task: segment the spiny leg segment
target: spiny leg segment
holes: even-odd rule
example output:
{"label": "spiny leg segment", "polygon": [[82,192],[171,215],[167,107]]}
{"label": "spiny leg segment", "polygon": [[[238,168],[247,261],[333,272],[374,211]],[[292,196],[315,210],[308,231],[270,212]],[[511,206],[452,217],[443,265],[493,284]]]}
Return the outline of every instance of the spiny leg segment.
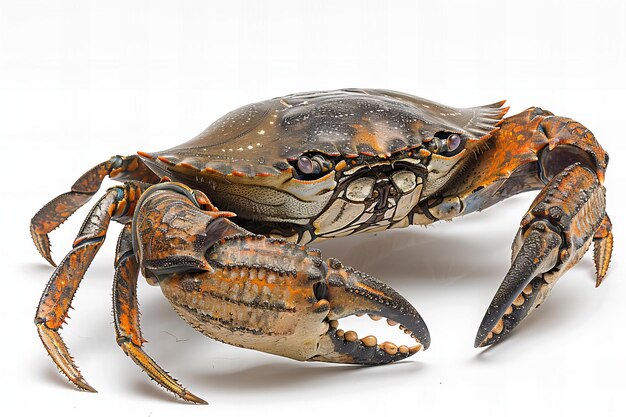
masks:
{"label": "spiny leg segment", "polygon": [[608,269],[611,258],[613,243],[612,225],[608,215],[605,214],[605,216],[600,226],[596,232],[593,239],[594,245],[594,262],[596,270],[596,287],[598,287],[603,281]]}
{"label": "spiny leg segment", "polygon": [[149,356],[143,351],[142,346],[145,341],[141,335],[137,296],[136,292],[139,267],[132,245],[132,224],[126,224],[118,241],[115,263],[115,274],[113,288],[113,311],[117,342],[124,352],[156,382],[163,387],[181,398],[188,401],[201,404],[207,404],[205,401],[188,391],[166,372]]}
{"label": "spiny leg segment", "polygon": [[35,323],[44,346],[59,369],[67,378],[79,388],[89,391],[95,391],[84,379],[74,362],[65,344],[58,333],[65,321],[74,295],[85,273],[104,241],[109,224],[112,219],[124,223],[129,221],[137,201],[145,185],[139,183],[129,182],[122,186],[111,188],[96,204],[92,209],[83,224],[73,244],[73,248],[61,262],[49,280],[38,306],[35,318]]}
{"label": "spiny leg segment", "polygon": [[82,175],[72,186],[70,191],[56,197],[39,210],[32,219],[30,225],[31,236],[39,252],[52,266],[56,266],[52,258],[48,234],[64,222],[79,208],[89,201],[98,190],[105,177],[109,177],[120,181],[133,180],[148,183],[157,183],[160,179],[149,170],[137,155],[125,156],[115,156],[95,166]]}

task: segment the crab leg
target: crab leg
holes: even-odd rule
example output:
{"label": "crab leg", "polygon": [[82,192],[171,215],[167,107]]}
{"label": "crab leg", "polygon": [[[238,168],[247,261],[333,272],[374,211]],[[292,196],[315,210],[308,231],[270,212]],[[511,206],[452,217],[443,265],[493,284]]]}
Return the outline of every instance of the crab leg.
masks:
{"label": "crab leg", "polygon": [[165,388],[185,400],[206,405],[205,401],[189,392],[165,371],[149,356],[143,351],[142,346],[145,341],[141,334],[136,290],[139,267],[132,245],[131,225],[127,224],[120,235],[117,247],[115,265],[115,275],[113,289],[113,311],[117,342],[124,352],[156,382]]}
{"label": "crab leg", "polygon": [[95,391],[84,379],[72,359],[65,344],[58,333],[66,319],[72,300],[85,272],[103,243],[111,218],[123,222],[129,220],[128,214],[132,212],[135,203],[142,191],[142,186],[136,183],[129,182],[122,186],[111,188],[94,206],[83,224],[74,243],[73,248],[60,263],[51,277],[42,296],[37,309],[35,320],[39,335],[46,349],[63,374],[79,388],[89,391]]}
{"label": "crab leg", "polygon": [[98,190],[104,178],[108,176],[113,179],[120,180],[134,180],[149,183],[157,183],[160,179],[146,167],[137,155],[125,156],[115,156],[95,166],[80,177],[72,186],[70,191],[56,197],[39,210],[31,220],[30,228],[31,236],[39,252],[52,266],[56,266],[51,256],[50,243],[48,234],[59,226],[79,208],[89,201]]}
{"label": "crab leg", "polygon": [[594,262],[596,269],[596,288],[602,283],[607,272],[611,257],[613,245],[612,224],[607,214],[605,216],[600,226],[596,232],[593,239],[594,245]]}
{"label": "crab leg", "polygon": [[612,244],[610,220],[605,212],[605,191],[596,173],[576,162],[552,178],[535,200],[523,220],[513,245],[513,259],[511,267],[491,303],[479,328],[475,343],[476,347],[486,346],[501,340],[534,309],[543,303],[558,278],[581,259],[594,240],[596,247],[597,284],[601,282],[608,265]]}

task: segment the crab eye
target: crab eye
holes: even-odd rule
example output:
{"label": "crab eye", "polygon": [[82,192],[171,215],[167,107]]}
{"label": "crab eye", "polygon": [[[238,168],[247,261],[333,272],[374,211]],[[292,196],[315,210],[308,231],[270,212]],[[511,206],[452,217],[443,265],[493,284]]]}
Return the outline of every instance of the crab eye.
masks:
{"label": "crab eye", "polygon": [[461,142],[461,137],[457,134],[451,134],[447,139],[446,145],[448,153],[454,151],[460,146]]}
{"label": "crab eye", "polygon": [[427,143],[430,151],[446,157],[451,157],[462,151],[464,142],[460,134],[443,131],[435,133],[434,140]]}
{"label": "crab eye", "polygon": [[302,155],[295,161],[292,164],[296,170],[296,176],[303,177],[310,180],[313,177],[318,177],[330,171],[333,167],[333,163],[322,155],[316,154],[318,155]]}
{"label": "crab eye", "polygon": [[300,172],[304,174],[313,174],[315,170],[316,167],[319,169],[308,156],[301,156],[298,160],[298,161],[297,165]]}

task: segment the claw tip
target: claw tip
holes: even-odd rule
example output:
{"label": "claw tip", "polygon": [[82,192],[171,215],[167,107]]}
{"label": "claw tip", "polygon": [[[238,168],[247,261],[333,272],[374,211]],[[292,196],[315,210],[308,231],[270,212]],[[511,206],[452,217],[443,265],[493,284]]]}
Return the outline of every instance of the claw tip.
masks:
{"label": "claw tip", "polygon": [[474,344],[474,348],[483,348],[488,347],[492,345],[496,342],[496,339],[488,336],[481,339],[476,339]]}

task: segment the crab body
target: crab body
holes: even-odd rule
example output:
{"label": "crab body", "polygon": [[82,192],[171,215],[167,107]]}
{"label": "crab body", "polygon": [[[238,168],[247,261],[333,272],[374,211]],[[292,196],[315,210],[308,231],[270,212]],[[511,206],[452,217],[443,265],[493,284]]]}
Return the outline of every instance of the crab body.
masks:
{"label": "crab body", "polygon": [[[206,193],[217,206],[237,213],[238,222],[257,233],[281,236],[304,244],[318,238],[343,236],[359,232],[429,223],[433,220],[416,208],[419,202],[437,194],[463,164],[456,164],[479,142],[488,138],[506,111],[500,108],[503,103],[469,109],[457,109],[400,93],[376,90],[342,90],[292,95],[245,106],[224,116],[192,140],[162,152],[140,154],[147,166],[160,176],[167,176]],[[317,158],[325,165],[318,173],[306,173],[297,168],[302,157]],[[430,151],[452,134],[461,141],[456,151],[436,153]]]}
{"label": "crab body", "polygon": [[[177,312],[196,329],[219,341],[302,360],[371,364],[381,364],[402,359],[430,345],[428,330],[416,310],[400,295],[380,281],[333,260],[323,261],[319,252],[303,246],[311,241],[413,225],[424,225],[482,210],[512,195],[529,190],[542,189],[523,220],[513,244],[513,263],[480,325],[475,346],[485,346],[499,341],[542,302],[560,276],[578,262],[593,242],[598,285],[606,274],[612,248],[611,223],[605,211],[604,175],[609,158],[589,130],[577,122],[534,107],[506,119],[502,102],[462,110],[393,91],[353,89],[292,95],[252,104],[228,113],[190,141],[161,152],[139,152],[137,156],[115,156],[82,175],[69,192],[54,199],[34,216],[30,230],[39,252],[53,264],[47,235],[94,195],[106,175],[126,183],[107,192],[94,207],[74,243],[74,248],[55,270],[38,308],[36,322],[42,342],[63,373],[80,388],[90,389],[73,362],[58,332],[83,274],[103,242],[110,219],[126,224],[118,242],[114,289],[114,312],[118,344],[157,382],[186,400],[202,402],[163,371],[143,350],[134,288],[140,271],[153,285],[159,285]],[[416,346],[397,346],[390,342],[379,344],[374,335],[359,339],[355,333],[338,329],[337,319],[366,312],[376,318],[383,316],[417,341]]]}

